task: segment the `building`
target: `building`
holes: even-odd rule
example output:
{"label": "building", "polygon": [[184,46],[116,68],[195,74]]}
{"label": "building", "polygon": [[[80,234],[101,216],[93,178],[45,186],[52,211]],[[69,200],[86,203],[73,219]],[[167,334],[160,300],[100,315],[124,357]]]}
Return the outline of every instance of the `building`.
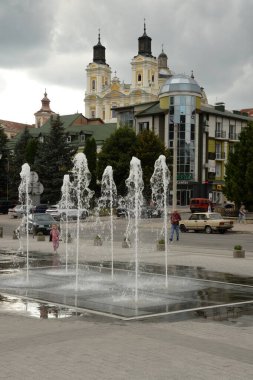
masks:
{"label": "building", "polygon": [[137,133],[145,129],[151,130],[161,138],[167,148],[173,152],[175,125],[178,129],[177,144],[177,203],[181,205],[189,205],[190,197],[212,197],[213,201],[220,204],[225,201],[222,189],[224,184],[225,166],[230,151],[234,149],[234,145],[238,140],[241,130],[247,126],[248,122],[253,120],[239,111],[226,111],[224,103],[218,103],[214,106],[202,102],[203,97],[202,90],[193,76],[181,74],[170,76],[166,81],[159,92],[159,100],[151,102],[120,107],[116,110],[117,114],[118,126],[123,125],[133,126]]}
{"label": "building", "polygon": [[[96,142],[98,152],[99,152],[104,141],[116,130],[117,126],[115,123],[105,123],[100,119],[89,119],[84,116],[80,113],[77,113],[69,115],[64,115],[60,116],[60,119],[63,124],[63,127],[66,135],[66,139],[69,144],[75,148],[77,152],[83,150],[85,144],[85,140],[90,137],[94,138]],[[49,134],[51,126],[51,118],[55,118],[59,115],[53,113],[49,119],[43,125],[38,128],[33,128],[29,130],[29,132],[32,138],[37,139],[41,142],[43,142],[45,137]],[[16,144],[21,135],[21,133],[8,143],[8,148],[13,151]]]}
{"label": "building", "polygon": [[85,115],[89,118],[99,117],[106,122],[116,122],[114,108],[132,104],[137,104],[157,100],[160,87],[171,74],[167,64],[167,55],[162,51],[157,60],[152,54],[151,41],[153,40],[146,34],[146,26],[144,22],[144,33],[138,40],[138,54],[134,56],[131,62],[132,78],[132,84],[127,84],[120,81],[115,72],[113,78],[111,67],[106,62],[106,58],[105,53],[106,49],[101,43],[100,32],[98,36],[98,43],[93,48],[93,61],[89,63],[86,69],[87,75],[87,83],[85,97]]}
{"label": "building", "polygon": [[34,114],[35,118],[35,127],[38,128],[39,128],[45,124],[50,118],[50,116],[55,115],[55,112],[52,111],[50,107],[50,101],[47,96],[46,89],[42,100],[41,101],[42,104],[40,110],[38,111]]}

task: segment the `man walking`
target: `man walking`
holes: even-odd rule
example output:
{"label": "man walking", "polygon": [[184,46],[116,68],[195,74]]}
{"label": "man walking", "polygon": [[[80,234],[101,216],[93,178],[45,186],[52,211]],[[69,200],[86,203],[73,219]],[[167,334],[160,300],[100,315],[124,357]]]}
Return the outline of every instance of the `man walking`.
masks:
{"label": "man walking", "polygon": [[168,239],[172,242],[173,240],[174,232],[176,232],[176,236],[177,242],[179,239],[179,222],[181,219],[181,217],[177,210],[174,210],[171,215],[170,219],[171,223],[171,232],[170,239]]}

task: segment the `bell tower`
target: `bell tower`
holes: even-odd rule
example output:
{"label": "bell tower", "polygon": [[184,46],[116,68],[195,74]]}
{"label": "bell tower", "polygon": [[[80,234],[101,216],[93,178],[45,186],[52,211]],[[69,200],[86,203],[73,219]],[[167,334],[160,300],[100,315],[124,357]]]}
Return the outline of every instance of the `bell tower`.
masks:
{"label": "bell tower", "polygon": [[85,105],[85,115],[89,118],[96,118],[98,117],[103,118],[103,112],[102,107],[99,101],[99,98],[103,97],[106,90],[110,88],[111,82],[111,70],[110,66],[106,62],[106,58],[105,54],[106,48],[101,44],[100,33],[99,29],[98,38],[98,42],[93,48],[93,62],[89,63],[86,69],[87,74],[86,76],[86,80]]}

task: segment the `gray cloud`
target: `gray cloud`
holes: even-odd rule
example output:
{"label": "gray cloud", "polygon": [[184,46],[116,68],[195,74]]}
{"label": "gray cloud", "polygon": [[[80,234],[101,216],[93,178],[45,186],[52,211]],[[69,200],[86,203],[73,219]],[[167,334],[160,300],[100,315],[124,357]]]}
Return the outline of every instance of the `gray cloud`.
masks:
{"label": "gray cloud", "polygon": [[65,87],[85,91],[86,66],[92,61],[93,47],[97,42],[98,28],[101,28],[101,41],[106,48],[106,59],[114,73],[115,69],[120,79],[129,83],[131,79],[131,59],[138,53],[138,37],[143,34],[143,21],[146,17],[147,34],[152,38],[152,51],[155,56],[160,55],[162,43],[167,54],[169,67],[175,72],[184,72],[189,74],[193,70],[197,81],[205,88],[208,98],[213,100],[217,99],[226,101],[229,108],[252,107],[253,67],[252,37],[253,33],[252,15],[253,11],[253,0],[214,0],[210,2],[199,0],[136,0],[92,0],[49,0],[0,0],[0,68],[25,69],[29,76],[35,80]]}

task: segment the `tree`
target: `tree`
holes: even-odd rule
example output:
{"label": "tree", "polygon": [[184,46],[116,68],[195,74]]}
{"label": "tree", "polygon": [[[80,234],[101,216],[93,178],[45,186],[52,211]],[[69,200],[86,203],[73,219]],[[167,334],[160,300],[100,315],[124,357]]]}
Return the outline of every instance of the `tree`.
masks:
{"label": "tree", "polygon": [[58,202],[61,196],[61,190],[64,175],[72,168],[72,163],[71,159],[74,152],[67,142],[64,130],[59,114],[56,118],[51,118],[51,125],[49,135],[45,137],[44,142],[40,144],[37,153],[34,164],[34,170],[38,173],[40,181],[44,187],[44,191],[41,197],[41,202],[44,203],[48,202],[52,204]]}
{"label": "tree", "polygon": [[106,166],[110,165],[113,169],[113,175],[115,184],[117,188],[118,194],[125,195],[126,191],[126,187],[125,182],[129,174],[129,170],[130,162],[135,153],[135,148],[137,140],[136,134],[133,129],[126,127],[122,127],[118,129],[105,141],[101,151],[98,155],[98,178],[101,179]]}
{"label": "tree", "polygon": [[225,185],[224,192],[228,199],[233,200],[238,208],[241,201],[245,204],[247,209],[251,209],[253,206],[253,123],[250,123],[246,128],[242,130],[239,138],[239,142],[235,144],[234,152],[230,152],[228,157],[228,161],[226,165]]}
{"label": "tree", "polygon": [[156,161],[160,155],[164,155],[168,160],[169,156],[169,153],[160,138],[154,134],[154,132],[146,130],[137,135],[137,142],[135,150],[135,155],[140,159],[143,172],[144,190],[144,196],[147,200],[150,199],[151,195],[150,179],[154,171],[154,165]]}
{"label": "tree", "polygon": [[89,187],[89,188],[97,193],[97,146],[94,138],[88,138],[85,142],[84,153],[86,157],[88,163],[88,167],[90,171],[91,175],[91,181]]}

